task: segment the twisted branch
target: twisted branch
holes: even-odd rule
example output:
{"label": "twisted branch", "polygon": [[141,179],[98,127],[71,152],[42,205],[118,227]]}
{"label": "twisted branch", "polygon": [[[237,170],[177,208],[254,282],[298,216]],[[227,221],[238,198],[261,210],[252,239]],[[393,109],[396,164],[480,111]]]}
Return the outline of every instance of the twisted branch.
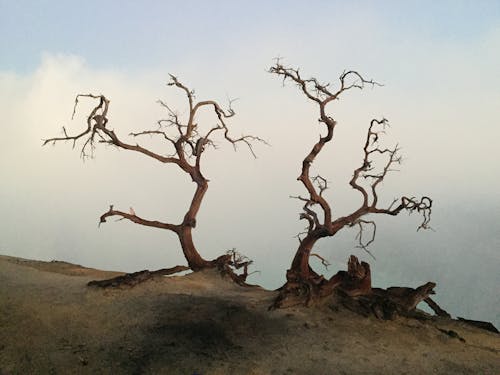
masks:
{"label": "twisted branch", "polygon": [[122,218],[117,220],[127,219],[135,223],[140,224],[146,226],[170,230],[176,233],[180,233],[181,225],[177,225],[155,221],[145,219],[137,216],[133,210],[129,213],[113,209],[115,208],[111,204],[109,210],[100,216],[99,225],[106,222],[107,217],[118,216]]}
{"label": "twisted branch", "polygon": [[[225,110],[214,100],[196,101],[194,91],[179,81],[177,77],[170,75],[170,80],[167,85],[180,89],[186,97],[189,109],[189,115],[186,122],[168,104],[161,100],[157,102],[167,111],[167,117],[157,122],[157,129],[129,133],[134,138],[146,136],[159,137],[166,142],[172,151],[169,155],[162,155],[138,144],[125,143],[109,126],[108,113],[110,101],[103,95],[81,94],[76,96],[72,116],[73,120],[80,98],[96,100],[96,104],[87,117],[87,128],[74,136],[69,134],[63,126],[63,136],[50,138],[43,141],[43,145],[64,141],[71,141],[74,148],[78,142],[82,142],[81,153],[81,158],[93,157],[96,142],[112,145],[122,149],[138,152],[165,164],[175,164],[191,177],[192,181],[197,185],[187,212],[180,224],[174,224],[145,219],[139,216],[132,210],[128,213],[123,211],[116,210],[112,207],[100,217],[99,224],[104,223],[108,217],[116,216],[121,220],[127,219],[135,223],[147,226],[170,230],[178,235],[182,248],[190,267],[194,270],[215,265],[215,261],[208,262],[201,258],[193,243],[191,231],[196,225],[196,217],[208,187],[208,181],[203,175],[201,168],[201,158],[208,146],[216,147],[213,137],[218,133],[223,140],[232,144],[235,148],[238,143],[245,143],[254,157],[256,156],[252,147],[254,142],[266,142],[260,138],[249,134],[238,137],[231,136],[226,120],[236,115],[229,102],[229,110]],[[196,122],[198,111],[204,108],[212,109],[217,119],[217,123],[203,134]]]}
{"label": "twisted branch", "polygon": [[[298,179],[303,185],[308,193],[307,197],[295,197],[303,202],[302,212],[299,217],[309,222],[304,237],[299,237],[300,244],[293,261],[288,280],[297,283],[315,277],[309,266],[309,259],[315,242],[321,238],[334,235],[344,227],[359,227],[357,238],[359,247],[373,257],[367,247],[375,241],[376,227],[375,221],[363,219],[368,214],[380,214],[397,215],[403,210],[422,214],[423,220],[418,229],[428,229],[430,220],[432,200],[426,196],[420,199],[404,197],[395,201],[387,208],[380,208],[377,189],[388,173],[395,170],[394,166],[401,163],[398,146],[386,148],[380,146],[380,140],[388,125],[386,118],[372,120],[368,128],[363,149],[363,157],[361,165],[354,170],[349,184],[362,195],[362,204],[350,214],[333,219],[333,210],[323,194],[328,187],[327,180],[319,175],[315,177],[310,177],[310,167],[325,145],[332,140],[337,122],[326,113],[326,105],[340,98],[343,93],[355,89],[362,89],[368,86],[382,86],[375,81],[366,79],[356,71],[349,70],[342,73],[336,86],[322,83],[315,78],[303,78],[299,69],[285,67],[278,58],[268,72],[281,76],[283,83],[289,81],[297,85],[304,95],[319,107],[319,123],[325,126],[326,134],[320,137],[307,154],[302,163],[301,173]],[[385,160],[380,168],[375,165],[373,157],[381,157]],[[364,231],[366,226],[371,226],[371,236],[365,240]],[[312,208],[318,206],[323,213],[323,218]]]}
{"label": "twisted branch", "polygon": [[[323,148],[325,144],[332,140],[336,121],[325,113],[325,106],[332,101],[339,98],[341,94],[354,88],[361,89],[367,84],[373,85],[380,85],[372,80],[366,80],[358,73],[354,71],[348,71],[343,73],[339,78],[339,88],[335,91],[330,91],[330,84],[322,84],[315,78],[303,79],[298,69],[288,68],[282,65],[280,59],[277,59],[275,66],[270,68],[269,72],[282,77],[284,83],[288,80],[294,82],[308,98],[318,104],[320,111],[320,115],[319,122],[325,124],[327,131],[326,135],[321,137],[304,159],[302,165],[302,170],[301,174],[298,178],[303,184],[309,194],[309,203],[306,207],[317,204],[321,207],[324,215],[324,219],[320,229],[325,229],[328,233],[332,233],[332,213],[330,205],[322,195],[323,191],[327,188],[326,180],[319,175],[312,179],[309,175],[310,167],[316,157]],[[306,216],[311,214],[305,210]]]}

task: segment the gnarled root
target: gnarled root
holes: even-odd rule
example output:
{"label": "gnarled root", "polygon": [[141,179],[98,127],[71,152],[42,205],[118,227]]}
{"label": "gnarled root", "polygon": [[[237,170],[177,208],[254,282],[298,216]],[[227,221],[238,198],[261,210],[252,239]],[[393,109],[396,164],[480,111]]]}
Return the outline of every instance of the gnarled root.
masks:
{"label": "gnarled root", "polygon": [[366,316],[373,315],[380,319],[386,320],[390,320],[394,319],[398,316],[402,316],[420,319],[428,319],[430,316],[415,309],[420,302],[426,302],[436,315],[442,317],[448,318],[452,317],[428,296],[435,293],[433,289],[437,284],[429,282],[416,288],[402,287],[392,287],[385,289],[373,288],[371,293],[353,298],[341,298],[341,303],[346,307],[351,310]]}
{"label": "gnarled root", "polygon": [[[241,254],[234,249],[232,249],[225,254],[219,257],[213,261],[215,266],[223,276],[229,276],[233,282],[241,286],[251,286],[246,283],[246,279],[251,273],[248,272],[248,267],[254,262]],[[242,269],[242,273],[238,273],[235,271]]]}
{"label": "gnarled root", "polygon": [[[354,311],[362,313],[364,315],[375,315],[377,318],[386,320],[393,319],[397,316],[420,317],[416,311],[416,307],[422,300],[427,302],[430,298],[429,295],[434,293],[433,289],[437,284],[429,282],[417,288],[397,287],[391,287],[387,289],[373,288],[371,293],[357,298],[353,301],[349,301],[343,300],[342,303],[348,308]],[[430,300],[433,308],[437,315],[449,317],[449,314],[440,308],[434,301]],[[426,316],[422,315],[422,318]]]}
{"label": "gnarled root", "polygon": [[422,301],[426,302],[436,315],[449,318],[449,314],[430,298],[430,294],[434,294],[435,283],[429,282],[417,288],[393,287],[387,289],[371,288],[371,273],[369,263],[361,262],[352,254],[348,262],[347,271],[340,271],[328,280],[311,270],[308,278],[301,277],[299,273],[292,270],[287,271],[287,283],[279,290],[280,292],[270,309],[290,307],[296,305],[302,305],[309,306],[334,294],[338,296],[341,303],[350,310],[365,316],[375,315],[378,319],[393,319],[397,316],[419,317],[415,307]]}
{"label": "gnarled root", "polygon": [[290,270],[287,271],[287,283],[280,289],[280,293],[270,308],[283,308],[301,304],[309,306],[331,295],[336,289],[347,296],[353,297],[362,295],[369,294],[371,290],[371,276],[369,264],[365,262],[360,263],[356,256],[351,255],[348,262],[348,271],[340,271],[330,279],[326,279],[321,275],[316,274],[311,268],[307,278],[303,277],[300,273]]}
{"label": "gnarled root", "polygon": [[274,302],[269,308],[270,310],[280,308],[285,308],[300,305],[310,306],[317,300],[320,298],[321,292],[321,285],[324,278],[321,276],[315,275],[307,279],[303,279],[293,274],[293,270],[288,270],[287,275],[287,283],[279,289],[280,292]]}
{"label": "gnarled root", "polygon": [[152,278],[169,275],[184,271],[189,270],[189,267],[185,266],[177,265],[177,266],[170,268],[153,271],[145,270],[132,273],[129,273],[115,277],[110,279],[102,280],[96,280],[90,281],[87,285],[92,287],[109,288],[114,288],[124,286],[132,287],[136,285]]}
{"label": "gnarled root", "polygon": [[457,320],[469,325],[495,333],[500,333],[496,327],[490,322],[473,320],[458,317]]}
{"label": "gnarled root", "polygon": [[343,271],[340,271],[330,279],[329,284],[336,285],[338,290],[348,296],[353,297],[366,295],[371,293],[371,272],[369,264],[365,262],[360,263],[357,257],[353,255],[351,255],[348,261],[348,268],[347,272]]}
{"label": "gnarled root", "polygon": [[[197,271],[209,268],[215,268],[219,270],[222,275],[228,275],[237,285],[247,286],[246,279],[251,273],[248,272],[248,268],[252,261],[238,253],[233,249],[227,253],[207,263],[206,267],[198,270]],[[153,271],[145,270],[132,273],[129,273],[105,280],[96,280],[90,281],[87,285],[92,287],[109,288],[113,288],[125,286],[132,287],[136,285],[152,278],[174,274],[180,272],[190,270],[188,266],[177,265],[175,267]],[[244,269],[240,275],[235,271],[240,269]]]}

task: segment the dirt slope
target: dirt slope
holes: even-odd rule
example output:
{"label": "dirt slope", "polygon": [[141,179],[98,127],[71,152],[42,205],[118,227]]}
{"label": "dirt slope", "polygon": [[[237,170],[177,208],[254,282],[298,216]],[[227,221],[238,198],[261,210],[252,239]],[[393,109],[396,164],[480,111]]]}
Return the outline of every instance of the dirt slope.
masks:
{"label": "dirt slope", "polygon": [[[500,374],[500,336],[450,320],[438,320],[426,323],[401,318],[391,322],[362,317],[332,303],[315,309],[295,308],[278,311],[266,311],[276,293],[258,288],[240,288],[211,271],[152,280],[131,289],[101,290],[87,288],[86,283],[93,279],[110,277],[118,274],[85,268],[61,262],[40,262],[0,256],[0,374],[263,374]],[[458,334],[447,335],[450,330]]]}

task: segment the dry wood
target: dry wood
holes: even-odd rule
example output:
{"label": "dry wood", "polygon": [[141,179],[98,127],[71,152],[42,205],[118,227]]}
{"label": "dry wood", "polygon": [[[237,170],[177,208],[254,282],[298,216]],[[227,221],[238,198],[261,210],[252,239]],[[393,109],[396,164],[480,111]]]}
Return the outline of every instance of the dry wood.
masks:
{"label": "dry wood", "polygon": [[118,287],[127,286],[131,287],[143,282],[152,278],[170,275],[180,272],[184,271],[189,270],[189,267],[177,265],[177,266],[170,268],[153,271],[145,270],[118,276],[110,279],[102,280],[96,280],[88,282],[88,286],[98,287],[103,288]]}
{"label": "dry wood", "polygon": [[[222,258],[230,262],[230,257],[219,258],[209,261],[204,259],[200,254],[193,241],[192,231],[196,226],[196,218],[207,190],[209,180],[202,174],[201,163],[205,151],[210,147],[215,147],[214,138],[218,133],[222,140],[230,143],[235,147],[241,143],[247,146],[254,157],[253,142],[264,142],[261,138],[249,135],[234,138],[230,135],[227,120],[235,115],[230,103],[226,111],[214,100],[196,101],[194,92],[178,80],[176,76],[171,75],[168,85],[180,89],[186,97],[188,105],[188,112],[187,119],[183,119],[163,101],[159,101],[160,105],[167,111],[167,118],[159,120],[157,129],[141,131],[129,134],[134,138],[144,136],[157,136],[164,140],[171,150],[171,154],[160,154],[140,145],[125,142],[110,127],[108,116],[110,100],[103,95],[81,94],[76,96],[73,111],[74,116],[80,99],[88,99],[98,101],[87,117],[85,130],[75,135],[69,135],[65,127],[63,127],[63,136],[51,138],[44,140],[43,145],[56,143],[62,141],[70,141],[74,148],[78,141],[82,142],[81,151],[82,158],[93,157],[96,143],[103,143],[115,146],[121,149],[137,152],[162,163],[175,165],[187,174],[195,184],[196,188],[190,204],[181,222],[176,224],[147,219],[137,215],[132,207],[128,212],[114,209],[113,204],[105,213],[100,216],[99,224],[105,223],[109,217],[117,217],[121,220],[125,219],[141,225],[172,231],[178,236],[182,250],[190,268],[195,271],[210,267],[219,267]],[[197,115],[201,109],[210,109],[215,115],[217,121],[214,125],[203,131],[197,122]],[[233,260],[228,266],[235,267],[247,267],[249,263],[241,265]]]}
{"label": "dry wood", "polygon": [[[274,65],[268,71],[282,78],[284,83],[291,82],[297,85],[302,93],[317,106],[319,114],[319,123],[325,128],[325,132],[306,154],[302,162],[299,180],[307,191],[307,196],[294,196],[304,204],[299,218],[308,222],[305,232],[298,234],[299,245],[287,274],[287,281],[275,303],[275,308],[287,303],[286,299],[300,297],[306,305],[316,298],[331,294],[337,287],[350,296],[364,295],[370,291],[370,269],[367,263],[354,262],[355,257],[349,261],[350,268],[347,273],[341,271],[328,280],[314,271],[310,265],[310,257],[315,256],[325,260],[318,254],[312,252],[316,242],[322,238],[333,236],[343,228],[358,227],[358,247],[372,255],[367,247],[375,240],[376,226],[375,221],[366,219],[367,215],[375,214],[398,215],[402,210],[421,213],[423,220],[418,229],[428,229],[433,201],[428,197],[417,198],[404,196],[385,207],[379,205],[378,188],[389,172],[393,171],[395,166],[401,163],[398,146],[390,148],[382,147],[380,141],[389,123],[385,118],[372,120],[369,125],[362,151],[362,161],[349,182],[350,186],[361,194],[363,203],[346,216],[335,217],[332,207],[323,194],[328,188],[327,179],[320,175],[310,176],[310,170],[313,163],[325,146],[333,140],[337,121],[327,113],[327,106],[337,100],[345,93],[354,89],[362,89],[366,86],[381,86],[376,81],[365,79],[360,73],[351,70],[342,73],[336,86],[322,83],[315,78],[303,78],[299,70],[284,66],[279,58]],[[382,166],[375,167],[374,157],[385,159]],[[364,235],[365,229],[371,226],[371,236]]]}

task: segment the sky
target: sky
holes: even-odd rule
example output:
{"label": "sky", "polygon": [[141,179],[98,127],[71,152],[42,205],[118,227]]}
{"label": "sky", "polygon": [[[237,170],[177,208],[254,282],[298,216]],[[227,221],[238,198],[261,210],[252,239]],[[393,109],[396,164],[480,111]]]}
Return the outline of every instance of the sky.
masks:
{"label": "sky", "polygon": [[[195,240],[204,258],[213,258],[232,247],[253,259],[256,272],[250,281],[272,288],[280,286],[299,242],[294,237],[305,225],[298,220],[300,204],[288,196],[305,193],[297,178],[302,160],[321,132],[316,108],[293,86],[266,72],[278,56],[291,67],[300,67],[302,74],[335,84],[343,70],[354,69],[384,85],[350,93],[327,107],[330,115],[339,121],[334,140],[314,163],[314,170],[330,181],[329,198],[335,215],[350,213],[360,205],[360,197],[347,184],[359,162],[367,126],[372,118],[387,117],[391,126],[384,141],[388,145],[400,144],[404,159],[400,170],[387,176],[380,193],[384,203],[402,195],[428,195],[434,199],[432,231],[416,232],[419,217],[403,214],[395,218],[378,217],[377,239],[371,248],[375,261],[356,246],[352,229],[319,242],[316,250],[332,263],[327,271],[314,262],[317,271],[330,275],[343,268],[350,253],[371,262],[375,286],[405,285],[416,286],[431,280],[437,282],[437,300],[453,314],[500,323],[500,301],[498,296],[500,257],[500,171],[497,150],[500,137],[500,3],[496,1],[308,1],[271,2],[267,1],[104,1],[0,1],[0,108],[2,112],[0,146],[0,205],[1,209],[0,254],[47,260],[58,259],[97,268],[130,271],[168,267],[184,262],[175,235],[121,221],[97,227],[98,218],[112,204],[125,210],[132,205],[140,216],[174,222],[180,221],[194,190],[191,180],[170,165],[163,165],[136,154],[99,146],[93,159],[83,161],[69,143],[42,147],[42,139],[60,135],[62,125],[75,132],[84,127],[86,104],[71,122],[74,97],[79,93],[105,94],[111,101],[109,123],[125,140],[131,131],[154,129],[156,121],[166,115],[156,102],[159,98],[184,112],[187,104],[178,91],[166,85],[170,72],[195,91],[198,99],[215,99],[223,105],[233,98],[236,115],[229,124],[235,135],[252,134],[266,139],[271,146],[255,145],[256,159],[241,146],[236,153],[222,142],[207,155],[205,174],[211,183],[198,218]],[[207,112],[200,119],[211,125],[215,120]]]}

